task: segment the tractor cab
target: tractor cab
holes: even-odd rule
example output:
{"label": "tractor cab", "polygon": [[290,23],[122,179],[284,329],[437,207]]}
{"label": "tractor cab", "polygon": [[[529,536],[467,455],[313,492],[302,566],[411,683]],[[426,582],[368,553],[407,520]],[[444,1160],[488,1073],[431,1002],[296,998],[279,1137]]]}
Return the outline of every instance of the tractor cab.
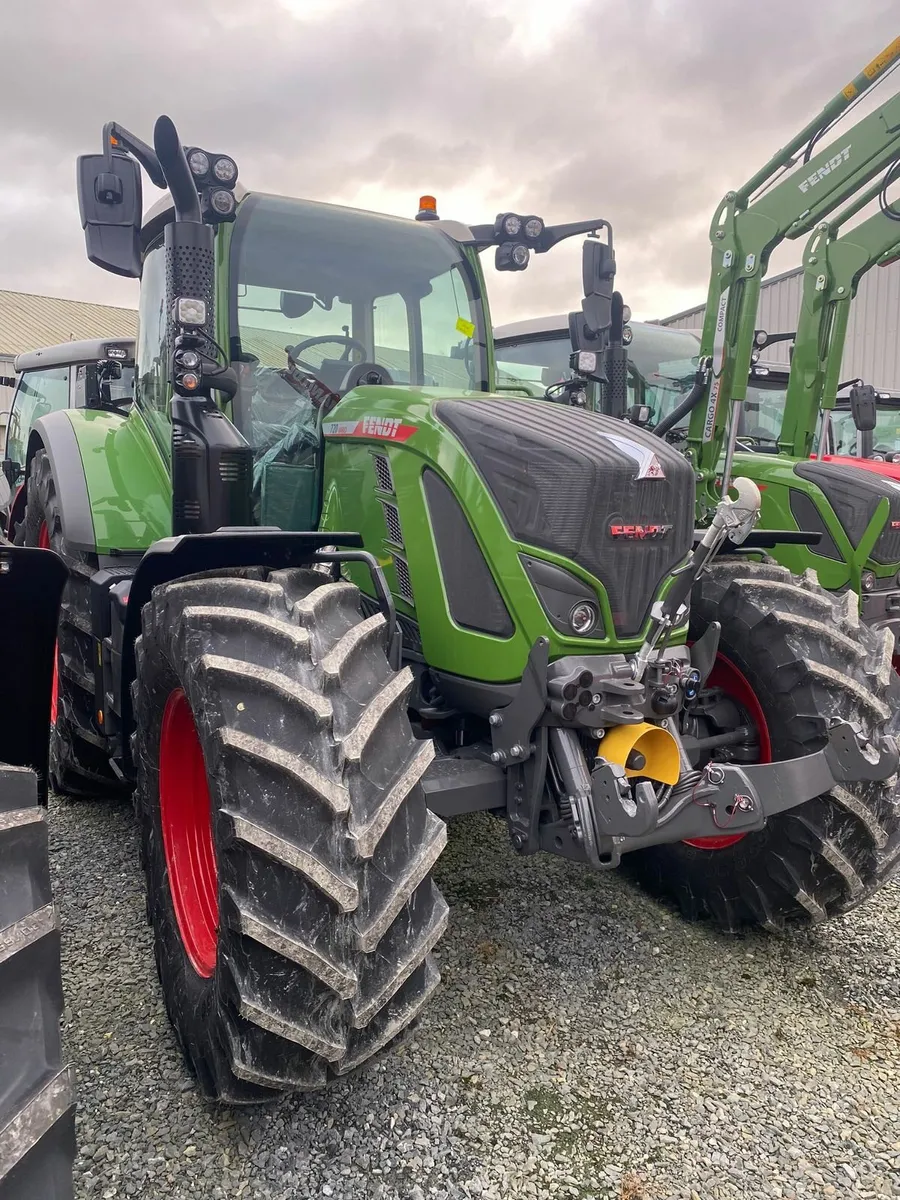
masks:
{"label": "tractor cab", "polygon": [[827,455],[853,458],[861,463],[867,461],[883,465],[900,463],[900,393],[882,390],[876,392],[876,419],[874,428],[869,431],[858,431],[851,406],[848,386],[839,391],[832,415],[824,449]]}

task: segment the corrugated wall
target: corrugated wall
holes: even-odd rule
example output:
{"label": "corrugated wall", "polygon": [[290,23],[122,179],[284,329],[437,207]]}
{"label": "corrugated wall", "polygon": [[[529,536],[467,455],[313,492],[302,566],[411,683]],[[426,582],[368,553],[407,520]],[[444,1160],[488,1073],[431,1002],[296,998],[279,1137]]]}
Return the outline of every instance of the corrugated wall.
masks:
{"label": "corrugated wall", "polygon": [[[877,387],[900,391],[900,262],[881,268],[874,268],[864,276],[851,309],[841,375],[843,379],[860,376]],[[796,270],[763,282],[757,326],[771,333],[794,331],[799,311],[802,283],[801,272]],[[663,320],[663,324],[680,328],[698,328],[702,323],[703,306]],[[781,344],[766,349],[765,357],[784,362],[788,361],[787,345]]]}

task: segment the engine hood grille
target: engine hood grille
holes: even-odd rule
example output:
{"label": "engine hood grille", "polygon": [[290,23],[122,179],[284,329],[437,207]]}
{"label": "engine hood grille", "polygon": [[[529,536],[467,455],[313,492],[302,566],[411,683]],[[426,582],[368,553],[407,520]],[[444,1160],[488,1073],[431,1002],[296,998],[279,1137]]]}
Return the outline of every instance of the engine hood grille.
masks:
{"label": "engine hood grille", "polygon": [[852,546],[857,547],[881,500],[886,497],[890,504],[889,517],[872,550],[871,559],[882,566],[900,562],[900,483],[888,477],[853,466],[843,466],[833,462],[808,461],[797,464],[793,469],[796,475],[817,485],[825,495],[833,509]]}
{"label": "engine hood grille", "polygon": [[507,399],[441,400],[434,413],[462,443],[493,497],[513,537],[520,542],[557,553],[582,567],[603,583],[610,600],[616,634],[626,638],[639,633],[662,581],[690,550],[693,536],[694,486],[692,469],[682,455],[664,441],[625,423],[601,415],[547,402]]}

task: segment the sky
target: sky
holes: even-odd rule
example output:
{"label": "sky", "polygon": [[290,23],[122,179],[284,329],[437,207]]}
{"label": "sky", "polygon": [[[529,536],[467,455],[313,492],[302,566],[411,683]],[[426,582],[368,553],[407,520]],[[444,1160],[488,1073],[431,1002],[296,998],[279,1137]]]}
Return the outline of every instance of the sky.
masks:
{"label": "sky", "polygon": [[[508,210],[539,214],[549,223],[603,217],[614,225],[619,287],[637,319],[660,317],[704,301],[709,265],[709,221],[723,193],[741,184],[900,32],[896,0],[514,0],[117,0],[6,0],[4,7],[4,116],[0,123],[0,280],[2,288],[136,307],[138,285],[93,268],[85,258],[74,183],[76,155],[100,151],[102,124],[113,119],[148,141],[159,113],[171,115],[186,142],[235,157],[246,187],[413,216],[421,193],[436,194],[440,215],[480,224]],[[494,321],[499,323],[577,307],[580,299],[580,239],[571,239],[517,274],[487,273]],[[797,264],[801,246],[791,243],[771,262],[770,274]],[[897,85],[898,73],[875,95],[882,102]],[[145,208],[160,195],[145,179]]]}

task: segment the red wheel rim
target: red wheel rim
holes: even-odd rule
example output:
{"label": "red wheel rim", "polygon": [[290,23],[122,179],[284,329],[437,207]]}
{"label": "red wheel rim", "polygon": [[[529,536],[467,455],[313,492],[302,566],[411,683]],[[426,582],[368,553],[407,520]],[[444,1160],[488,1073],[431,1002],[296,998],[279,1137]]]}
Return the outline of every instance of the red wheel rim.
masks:
{"label": "red wheel rim", "polygon": [[[759,740],[759,763],[772,762],[771,740],[766,719],[756,694],[748,680],[738,667],[722,653],[718,653],[714,667],[709,676],[707,686],[719,688],[744,709],[757,731]],[[697,848],[712,851],[725,849],[742,840],[747,834],[725,834],[706,838],[686,839],[684,844]]]}
{"label": "red wheel rim", "polygon": [[169,695],[163,715],[159,754],[159,796],[162,836],[170,891],[178,927],[186,954],[198,975],[207,978],[213,974],[216,962],[218,919],[217,869],[213,839],[211,805],[204,757],[192,713],[184,692],[179,687]]}
{"label": "red wheel rim", "polygon": [[[54,645],[53,660],[53,668],[51,690],[50,719],[50,725],[54,727],[57,722],[59,683],[58,674],[58,642]],[[38,547],[44,549],[51,550],[51,545],[49,531],[46,521],[42,521],[39,531],[38,540]]]}

